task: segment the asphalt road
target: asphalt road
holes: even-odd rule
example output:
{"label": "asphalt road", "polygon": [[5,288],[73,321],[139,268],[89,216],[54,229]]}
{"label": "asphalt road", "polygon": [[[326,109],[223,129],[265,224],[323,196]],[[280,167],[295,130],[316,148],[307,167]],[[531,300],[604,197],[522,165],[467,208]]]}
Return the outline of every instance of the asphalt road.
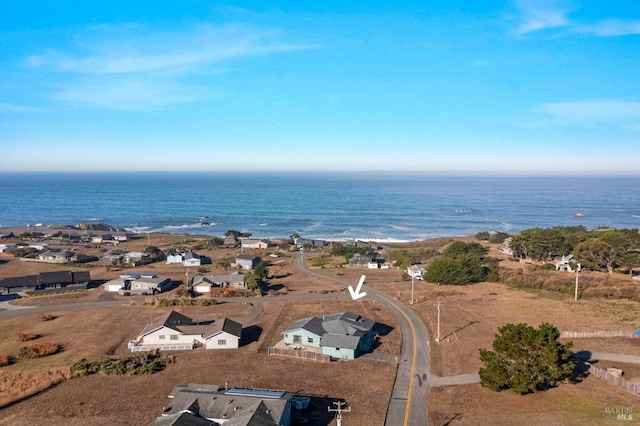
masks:
{"label": "asphalt road", "polygon": [[[421,319],[408,307],[384,293],[363,285],[362,291],[366,292],[366,297],[383,304],[388,307],[397,319],[402,332],[402,354],[399,360],[395,382],[384,425],[393,426],[423,426],[428,424],[428,412],[426,401],[429,386],[428,382],[430,374],[429,365],[430,346],[428,333]],[[325,276],[306,266],[304,255],[298,255],[294,262],[294,267],[303,273],[346,286],[352,285],[355,289],[357,283],[349,282],[332,277]]]}

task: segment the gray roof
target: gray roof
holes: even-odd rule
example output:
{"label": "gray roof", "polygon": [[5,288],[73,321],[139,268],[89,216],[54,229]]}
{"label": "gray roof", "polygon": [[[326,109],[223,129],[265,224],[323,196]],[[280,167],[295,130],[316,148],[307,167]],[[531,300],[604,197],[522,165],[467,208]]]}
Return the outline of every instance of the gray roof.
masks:
{"label": "gray roof", "polygon": [[210,321],[206,321],[201,323],[196,323],[190,318],[175,311],[171,311],[156,318],[150,323],[146,325],[140,335],[142,336],[159,329],[162,327],[167,327],[184,334],[191,335],[201,335],[206,338],[223,331],[240,338],[242,333],[242,324],[226,318],[214,322]]}
{"label": "gray roof", "polygon": [[286,410],[290,410],[289,402],[293,394],[282,392],[240,389],[237,393],[235,388],[229,390],[209,388],[205,385],[198,385],[197,389],[190,386],[178,386],[170,393],[171,401],[165,410],[164,416],[171,416],[186,410],[193,412],[197,416],[212,419],[225,419],[224,426],[278,426]]}
{"label": "gray roof", "polygon": [[183,412],[170,415],[157,417],[151,426],[211,426],[216,424],[209,420],[199,417],[193,415],[186,412]]}
{"label": "gray roof", "polygon": [[324,316],[323,327],[328,333],[345,334],[353,334],[357,331],[366,332],[372,329],[375,323],[374,321],[365,317],[349,312],[343,312],[331,315]]}
{"label": "gray roof", "polygon": [[300,329],[303,329],[321,337],[325,334],[325,329],[323,328],[322,319],[317,317],[310,317],[296,321],[286,328],[283,333],[285,333]]}
{"label": "gray roof", "polygon": [[325,347],[332,347],[350,349],[357,350],[360,340],[361,336],[351,335],[325,334],[322,339],[320,346]]}
{"label": "gray roof", "polygon": [[322,338],[320,346],[335,347],[339,347],[351,349],[356,349],[361,337],[371,330],[376,323],[372,320],[350,312],[335,313],[337,314],[326,315],[321,318],[317,317],[310,317],[296,321],[286,328],[283,333],[288,333],[296,330],[303,329]]}
{"label": "gray roof", "polygon": [[245,254],[241,254],[237,256],[236,255],[236,260],[249,260],[253,261],[257,259],[258,260],[260,260],[260,257],[252,255]]}
{"label": "gray roof", "polygon": [[193,277],[193,285],[196,285],[202,282],[213,284],[220,285],[224,283],[244,283],[244,273],[237,271],[231,274],[221,275],[197,275]]}
{"label": "gray roof", "polygon": [[184,258],[185,260],[196,259],[200,259],[200,256],[196,253],[192,252],[188,252],[184,254]]}

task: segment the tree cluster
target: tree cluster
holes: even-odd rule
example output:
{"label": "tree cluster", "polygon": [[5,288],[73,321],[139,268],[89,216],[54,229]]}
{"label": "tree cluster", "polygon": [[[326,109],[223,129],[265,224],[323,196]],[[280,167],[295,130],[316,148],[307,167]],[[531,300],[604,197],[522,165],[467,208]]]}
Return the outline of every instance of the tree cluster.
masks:
{"label": "tree cluster", "polygon": [[576,260],[586,267],[596,270],[606,270],[611,274],[616,268],[629,269],[640,264],[640,234],[635,230],[604,230],[588,231],[581,226],[573,227],[557,227],[546,229],[538,228],[528,229],[512,237],[510,244],[514,257],[521,259],[529,258],[535,261],[545,262],[564,255],[573,254]]}
{"label": "tree cluster", "polygon": [[331,255],[338,256],[343,256],[348,261],[354,254],[359,253],[372,253],[376,250],[370,247],[363,247],[349,246],[337,243],[334,243],[331,248]]}
{"label": "tree cluster", "polygon": [[412,265],[416,263],[415,259],[408,253],[403,250],[393,250],[388,254],[387,259],[392,262],[398,267],[402,269],[405,269]]}
{"label": "tree cluster", "polygon": [[507,324],[499,329],[493,342],[493,352],[486,349],[480,349],[480,359],[485,365],[479,372],[482,386],[495,391],[500,391],[509,389],[519,394],[525,394],[545,390],[570,377],[575,368],[571,350],[572,342],[561,344],[558,340],[560,334],[556,327],[545,322],[537,329],[521,322],[520,324]]}
{"label": "tree cluster", "polygon": [[482,241],[487,241],[493,244],[502,244],[510,235],[507,233],[499,231],[491,233],[486,231],[484,232],[480,232],[475,235],[475,238]]}
{"label": "tree cluster", "polygon": [[484,281],[488,278],[490,270],[489,265],[493,265],[489,258],[484,257],[489,250],[477,242],[467,243],[459,241],[455,241],[448,246],[444,251],[442,256],[431,261],[423,276],[426,281],[444,284],[461,285]]}

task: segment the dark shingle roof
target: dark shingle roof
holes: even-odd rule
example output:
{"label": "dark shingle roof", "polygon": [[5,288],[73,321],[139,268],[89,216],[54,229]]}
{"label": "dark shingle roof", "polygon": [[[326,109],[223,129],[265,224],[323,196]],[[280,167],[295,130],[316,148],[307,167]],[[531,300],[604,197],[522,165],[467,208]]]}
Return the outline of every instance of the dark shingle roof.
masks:
{"label": "dark shingle roof", "polygon": [[73,282],[73,275],[71,271],[56,271],[54,272],[41,272],[39,275],[39,284],[64,284]]}
{"label": "dark shingle roof", "polygon": [[31,276],[3,278],[0,282],[0,287],[6,288],[25,287],[34,287],[38,285],[38,275],[29,275]]}

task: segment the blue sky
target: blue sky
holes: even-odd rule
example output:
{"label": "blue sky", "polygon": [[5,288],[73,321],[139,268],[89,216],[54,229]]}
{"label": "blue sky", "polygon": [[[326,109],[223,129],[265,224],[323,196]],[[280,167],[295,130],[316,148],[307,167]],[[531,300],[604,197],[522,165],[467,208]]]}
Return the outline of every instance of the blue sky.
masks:
{"label": "blue sky", "polygon": [[381,2],[373,1],[299,1],[250,2],[164,1],[92,2],[3,0],[0,10],[0,171],[156,171],[320,171],[324,170],[445,172],[638,174],[640,166],[640,3],[633,1],[478,1]]}

